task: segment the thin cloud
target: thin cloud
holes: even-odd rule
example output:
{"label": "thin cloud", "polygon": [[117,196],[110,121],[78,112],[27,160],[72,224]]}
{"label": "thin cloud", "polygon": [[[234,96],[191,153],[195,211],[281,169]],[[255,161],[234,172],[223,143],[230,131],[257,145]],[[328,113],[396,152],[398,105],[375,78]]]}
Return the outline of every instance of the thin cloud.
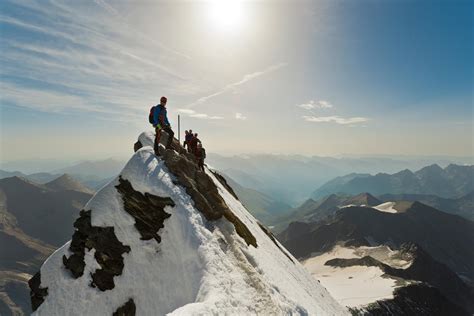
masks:
{"label": "thin cloud", "polygon": [[368,122],[369,120],[368,118],[362,117],[353,117],[345,118],[338,116],[327,116],[323,117],[313,116],[302,116],[305,121],[317,123],[334,123],[342,125],[354,124]]}
{"label": "thin cloud", "polygon": [[235,113],[235,119],[240,120],[245,120],[248,118],[245,116],[241,114],[243,113]]}
{"label": "thin cloud", "polygon": [[177,111],[180,113],[187,115],[188,117],[201,119],[216,120],[221,120],[225,118],[221,116],[219,116],[210,115],[203,113],[198,113],[195,111],[191,109],[178,109]]}
{"label": "thin cloud", "polygon": [[311,100],[307,102],[302,104],[296,105],[299,107],[307,110],[318,109],[323,109],[332,108],[333,106],[332,104],[327,101],[323,100],[317,101]]}
{"label": "thin cloud", "polygon": [[[156,95],[150,95],[150,91],[155,91],[158,86],[165,94],[178,96],[199,94],[208,89],[195,79],[184,64],[182,58],[177,61],[176,55],[183,55],[155,41],[143,40],[145,34],[137,34],[137,30],[126,25],[116,15],[120,13],[103,0],[95,1],[106,10],[91,10],[88,6],[78,5],[74,2],[62,3],[58,1],[45,2],[25,1],[9,1],[34,13],[37,19],[28,19],[20,14],[15,17],[0,14],[0,22],[29,33],[32,37],[15,37],[12,32],[5,32],[0,41],[2,48],[0,63],[3,77],[0,81],[0,93],[2,101],[16,107],[26,107],[44,112],[56,112],[68,114],[76,114],[82,112],[103,113],[105,119],[114,120],[118,117],[143,119],[149,105],[155,102]],[[7,79],[13,77],[23,79],[14,81]],[[44,36],[49,40],[41,40]],[[216,116],[208,116],[214,120]]]}
{"label": "thin cloud", "polygon": [[176,50],[170,48],[166,45],[162,43],[157,41],[146,34],[137,30],[130,25],[115,8],[104,0],[94,0],[95,3],[113,16],[121,21],[121,23],[134,32],[139,36],[148,41],[154,44],[159,47],[179,56],[187,59],[191,59],[191,57],[183,53]]}
{"label": "thin cloud", "polygon": [[204,97],[199,98],[198,100],[185,106],[186,107],[192,107],[204,103],[208,100],[223,94],[237,87],[257,78],[268,73],[270,73],[288,65],[285,61],[284,63],[280,63],[266,68],[266,69],[249,74],[244,75],[242,79],[236,82],[229,84],[225,86],[220,90],[214,93]]}

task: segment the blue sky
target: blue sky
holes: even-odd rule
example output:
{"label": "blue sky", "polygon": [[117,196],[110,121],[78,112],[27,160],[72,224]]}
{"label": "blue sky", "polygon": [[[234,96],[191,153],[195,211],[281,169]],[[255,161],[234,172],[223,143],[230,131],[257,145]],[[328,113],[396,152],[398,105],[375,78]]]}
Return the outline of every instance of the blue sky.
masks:
{"label": "blue sky", "polygon": [[227,0],[228,10],[215,2],[116,1],[6,0],[1,3],[0,27],[1,125],[0,161],[24,158],[93,158],[128,155],[139,132],[148,128],[147,111],[163,95],[168,96],[170,119],[175,126],[178,113],[182,116],[183,128],[191,128],[199,133],[208,151],[222,153],[283,153],[312,155],[369,154],[444,155],[473,156],[473,1],[237,1]]}

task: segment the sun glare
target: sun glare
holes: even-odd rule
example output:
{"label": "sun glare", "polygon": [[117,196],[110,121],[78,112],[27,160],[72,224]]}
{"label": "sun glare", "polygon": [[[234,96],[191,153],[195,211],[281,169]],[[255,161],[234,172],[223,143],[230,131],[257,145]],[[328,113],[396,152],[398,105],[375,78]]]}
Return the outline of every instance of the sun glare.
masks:
{"label": "sun glare", "polygon": [[234,31],[238,29],[242,26],[243,20],[242,0],[214,0],[209,3],[209,12],[210,18],[214,27],[220,30],[225,31]]}

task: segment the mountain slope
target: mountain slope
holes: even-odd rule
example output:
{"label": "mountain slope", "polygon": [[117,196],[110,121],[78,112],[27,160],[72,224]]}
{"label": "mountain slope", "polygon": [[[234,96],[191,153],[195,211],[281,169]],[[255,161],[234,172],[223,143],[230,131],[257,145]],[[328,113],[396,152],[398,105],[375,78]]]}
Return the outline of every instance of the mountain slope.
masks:
{"label": "mountain slope", "polygon": [[27,315],[31,313],[30,299],[28,285],[28,281],[41,265],[44,260],[55,250],[54,245],[64,244],[72,232],[71,225],[79,210],[91,196],[91,194],[73,191],[54,191],[43,185],[40,185],[19,177],[13,177],[0,180],[0,315]]}
{"label": "mountain slope", "polygon": [[110,315],[117,311],[130,310],[129,315],[137,315],[242,314],[293,314],[342,315],[349,314],[328,293],[273,237],[266,228],[260,225],[213,174],[211,170],[198,171],[194,160],[175,142],[174,147],[176,151],[160,149],[161,157],[155,156],[152,149],[153,133],[144,133],[139,138],[142,147],[130,160],[117,178],[98,192],[89,202],[75,224],[76,230],[71,241],[62,247],[46,261],[41,270],[30,282],[33,296],[32,301],[37,315]]}
{"label": "mountain slope", "polygon": [[[474,279],[474,268],[472,264],[474,260],[474,251],[471,246],[474,242],[474,223],[460,217],[442,212],[418,202],[404,203],[395,205],[395,213],[364,207],[347,207],[338,211],[334,217],[326,222],[307,224],[307,233],[300,235],[296,238],[288,239],[294,233],[287,231],[279,235],[280,240],[298,258],[309,256],[312,252],[323,252],[330,249],[339,242],[344,241],[347,245],[362,246],[368,246],[372,244],[386,244],[396,248],[407,242],[412,242],[419,245],[436,260],[445,264],[471,284]],[[292,230],[292,226],[289,226],[288,230]]]}
{"label": "mountain slope", "polygon": [[325,221],[301,223],[293,222],[277,237],[282,242],[335,297],[342,304],[351,307],[354,314],[369,315],[389,314],[388,310],[397,310],[401,315],[422,314],[431,315],[435,314],[450,315],[447,311],[459,311],[458,315],[467,315],[474,311],[473,263],[474,223],[460,217],[442,212],[418,202],[388,202],[372,207],[362,207],[350,206],[342,208]]}
{"label": "mountain slope", "polygon": [[44,184],[44,186],[56,191],[64,191],[68,190],[93,194],[93,191],[88,188],[78,181],[74,179],[74,178],[67,174],[63,174],[63,175],[49,182]]}
{"label": "mountain slope", "polygon": [[34,238],[39,239],[48,244],[58,246],[63,244],[67,239],[64,239],[73,231],[71,226],[80,209],[93,194],[68,190],[53,190],[44,185],[35,184],[25,179],[16,177],[0,179],[0,190],[5,194],[7,211],[16,218],[18,227],[28,235]]}

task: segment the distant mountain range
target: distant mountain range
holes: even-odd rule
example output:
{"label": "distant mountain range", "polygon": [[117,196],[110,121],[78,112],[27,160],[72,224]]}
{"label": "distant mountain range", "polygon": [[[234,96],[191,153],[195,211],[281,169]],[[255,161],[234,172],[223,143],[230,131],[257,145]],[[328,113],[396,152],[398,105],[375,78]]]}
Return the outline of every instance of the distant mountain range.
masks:
{"label": "distant mountain range", "polygon": [[465,166],[450,164],[444,169],[439,166],[434,164],[413,172],[407,169],[393,174],[379,173],[373,176],[366,174],[351,174],[333,179],[314,191],[311,197],[317,199],[335,193],[351,194],[352,195],[364,192],[369,192],[374,195],[391,194],[423,194],[434,195],[445,198],[457,198],[468,194],[474,191],[474,166]]}
{"label": "distant mountain range", "polygon": [[377,198],[368,193],[363,193],[355,196],[344,194],[332,194],[326,197],[317,200],[309,199],[300,206],[292,210],[285,212],[285,214],[279,217],[272,218],[270,222],[273,231],[280,232],[286,228],[291,222],[299,221],[308,222],[314,222],[322,220],[332,215],[343,206],[349,205],[366,206],[373,206],[382,203]]}
{"label": "distant mountain range", "polygon": [[347,205],[360,206],[375,206],[384,202],[393,201],[403,202],[404,201],[418,201],[447,213],[461,216],[467,219],[474,220],[474,191],[456,199],[447,199],[432,195],[404,194],[387,194],[376,197],[369,193],[361,193],[356,195],[344,194],[332,194],[317,200],[309,199],[300,206],[296,208],[281,212],[281,214],[268,219],[267,224],[271,226],[273,231],[277,233],[282,231],[292,222],[298,221],[307,222],[314,222],[322,220],[332,215],[342,207]]}
{"label": "distant mountain range", "polygon": [[73,232],[73,223],[78,215],[79,211],[92,196],[92,192],[70,176],[65,175],[44,184],[35,183],[30,180],[16,176],[0,180],[0,315],[7,315],[11,314],[18,315],[29,314],[31,310],[30,306],[29,289],[27,283],[32,274],[36,272],[43,261],[59,246],[65,243]]}
{"label": "distant mountain range", "polygon": [[[464,157],[351,157],[322,157],[314,156],[261,154],[226,156],[210,153],[206,161],[210,166],[218,170],[246,188],[255,190],[275,200],[295,207],[311,196],[315,189],[332,179],[352,173],[360,174],[393,173],[406,168],[416,170],[430,164],[437,163],[443,166],[451,164],[474,164],[474,158]],[[55,168],[53,163],[44,164],[41,160],[39,164],[42,168],[35,167],[35,161],[29,161],[14,163],[1,163],[0,168],[9,171],[18,170],[24,173],[16,175],[25,177],[36,182],[45,183],[65,173],[74,177],[91,189],[96,190],[104,185],[117,175],[126,163],[122,160],[110,159],[91,161],[83,161],[67,167]],[[33,176],[29,170],[38,170],[48,173],[42,175],[37,173]],[[65,166],[64,162],[56,162],[58,166]],[[375,193],[370,190],[357,191]]]}
{"label": "distant mountain range", "polygon": [[74,178],[74,181],[78,182],[82,186],[90,191],[95,191],[100,188],[104,185],[112,180],[116,175],[105,177],[107,178],[102,178],[98,175],[90,174],[76,174],[62,173],[64,174],[56,173],[50,173],[44,172],[29,174],[25,174],[21,172],[17,171],[10,172],[4,170],[0,170],[0,179],[2,179],[16,176],[22,178],[27,179],[38,184],[44,184],[52,181],[66,175]]}
{"label": "distant mountain range", "polygon": [[[293,155],[276,155],[266,154],[223,156],[210,153],[206,161],[214,168],[226,174],[242,186],[256,190],[294,207],[300,204],[310,196],[315,189],[334,178],[352,173],[362,174],[393,173],[403,169],[417,170],[425,166],[436,163],[445,166],[452,164],[474,164],[474,158],[420,157],[341,157],[341,158]],[[377,193],[370,190],[362,190],[354,194],[365,192]],[[330,192],[314,198],[319,198],[336,192]]]}
{"label": "distant mountain range", "polygon": [[[474,223],[455,215],[450,215],[418,202],[401,202],[399,203],[387,203],[373,207],[350,206],[342,208],[326,220],[315,222],[292,222],[287,229],[277,236],[284,246],[298,258],[306,261],[308,268],[331,286],[331,278],[324,279],[324,275],[330,276],[330,271],[338,271],[339,275],[350,267],[354,273],[361,275],[374,269],[381,269],[384,274],[393,276],[394,280],[401,279],[411,284],[416,280],[436,289],[432,291],[423,287],[414,292],[425,295],[423,300],[427,300],[431,307],[417,305],[408,307],[414,312],[418,309],[434,308],[441,298],[446,300],[445,305],[453,303],[465,310],[461,314],[473,313],[474,256]],[[413,294],[411,289],[404,290],[398,286],[392,299],[385,299],[383,303],[369,306],[374,314],[390,307],[397,309],[413,300]],[[392,249],[381,256],[380,246],[388,246]],[[336,268],[326,268],[321,274],[321,264],[332,265]],[[319,258],[325,258],[323,262],[315,266],[313,262]],[[407,247],[413,250],[406,251]]]}
{"label": "distant mountain range", "polygon": [[474,221],[474,191],[458,198],[453,199],[449,199],[443,198],[433,195],[407,194],[388,194],[382,195],[378,197],[381,201],[418,201],[435,208],[451,214],[458,215],[467,219]]}

